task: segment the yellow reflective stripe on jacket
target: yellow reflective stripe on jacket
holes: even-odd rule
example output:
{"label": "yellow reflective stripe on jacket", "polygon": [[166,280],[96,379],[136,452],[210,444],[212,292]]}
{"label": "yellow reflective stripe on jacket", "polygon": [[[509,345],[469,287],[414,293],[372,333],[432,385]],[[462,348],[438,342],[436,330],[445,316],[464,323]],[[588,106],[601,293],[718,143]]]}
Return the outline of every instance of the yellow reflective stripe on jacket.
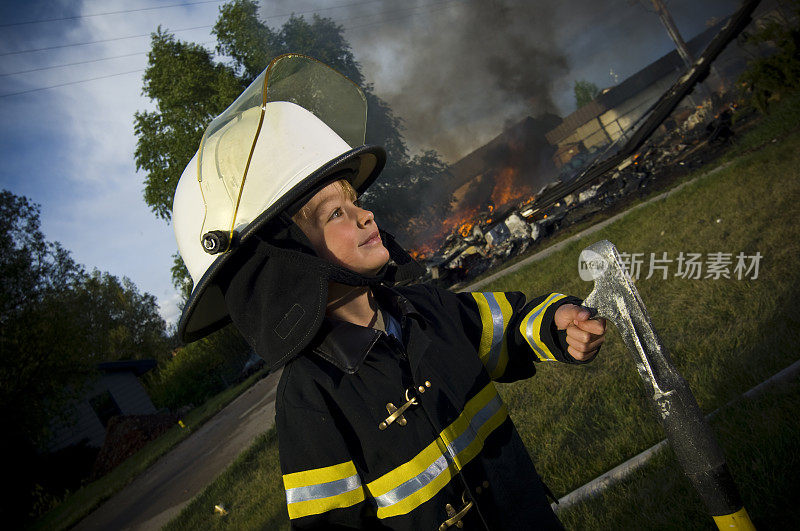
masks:
{"label": "yellow reflective stripe on jacket", "polygon": [[505,338],[505,332],[513,312],[511,306],[504,293],[500,292],[493,293],[471,293],[478,306],[482,324],[481,338],[479,348],[479,356],[484,365],[492,378],[500,377],[504,373],[508,360],[508,353]]}
{"label": "yellow reflective stripe on jacket", "polygon": [[288,474],[283,476],[289,515],[291,519],[318,514],[334,509],[348,507],[356,504],[365,499],[363,487],[352,460],[344,463],[322,468]]}
{"label": "yellow reflective stripe on jacket", "polygon": [[498,394],[493,383],[489,384],[467,403],[462,414],[441,433],[439,437],[418,454],[410,461],[398,467],[367,485],[367,489],[377,505],[377,517],[384,518],[406,514],[434,496],[449,482],[451,478],[479,453],[487,436],[507,418],[507,411]]}
{"label": "yellow reflective stripe on jacket", "polygon": [[551,305],[566,297],[565,295],[554,293],[548,296],[545,301],[535,307],[522,319],[519,330],[540,361],[557,361],[555,357],[548,347],[541,338],[541,327],[544,314]]}

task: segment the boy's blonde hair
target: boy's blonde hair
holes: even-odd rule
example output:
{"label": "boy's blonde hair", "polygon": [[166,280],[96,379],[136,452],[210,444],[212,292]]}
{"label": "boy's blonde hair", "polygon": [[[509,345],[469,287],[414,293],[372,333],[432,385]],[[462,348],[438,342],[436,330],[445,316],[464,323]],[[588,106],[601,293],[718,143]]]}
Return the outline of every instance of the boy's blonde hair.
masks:
{"label": "boy's blonde hair", "polygon": [[[349,181],[345,179],[339,179],[341,180],[334,181],[334,183],[340,191],[344,193],[348,200],[353,201],[357,200],[357,193]],[[299,221],[308,222],[311,220],[312,213],[307,202],[299,211],[292,216],[292,220],[296,223]]]}

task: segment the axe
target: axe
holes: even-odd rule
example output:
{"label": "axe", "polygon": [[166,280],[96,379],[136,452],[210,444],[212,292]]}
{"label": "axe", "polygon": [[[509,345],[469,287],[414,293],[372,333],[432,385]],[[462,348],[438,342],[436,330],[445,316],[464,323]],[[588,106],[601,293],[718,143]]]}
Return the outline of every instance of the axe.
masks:
{"label": "axe", "polygon": [[614,323],[621,335],[625,345],[634,358],[638,372],[645,384],[647,393],[680,465],[699,494],[719,529],[754,529],[727,466],[722,452],[687,383],[672,364],[668,353],[655,330],[642,300],[625,269],[616,248],[610,241],[602,240],[581,251],[578,268],[582,279],[594,281],[594,288],[582,304],[597,311],[596,317],[602,317]]}

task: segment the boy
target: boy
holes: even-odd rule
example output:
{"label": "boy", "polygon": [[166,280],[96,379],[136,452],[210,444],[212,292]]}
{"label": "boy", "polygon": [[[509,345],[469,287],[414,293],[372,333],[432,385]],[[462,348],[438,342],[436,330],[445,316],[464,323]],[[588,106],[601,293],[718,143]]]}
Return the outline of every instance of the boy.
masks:
{"label": "boy", "polygon": [[[295,55],[278,57],[255,83],[264,94],[279,94],[282,81],[293,88],[292,101],[268,101],[250,115],[237,102],[255,99],[247,91],[232,105],[234,118],[222,116],[209,126],[195,164],[190,164],[176,191],[174,215],[180,250],[196,283],[178,328],[185,338],[197,337],[224,322],[225,311],[271,368],[285,367],[276,395],[276,418],[289,517],[294,528],[450,529],[506,529],[561,528],[547,501],[545,490],[492,382],[512,381],[533,375],[536,361],[580,363],[593,359],[604,339],[605,322],[592,320],[578,299],[554,293],[527,302],[521,293],[454,293],[421,285],[392,288],[392,273],[411,260],[389,237],[385,242],[372,214],[356,201],[383,166],[382,149],[341,140],[341,124],[353,121],[329,118],[319,94],[336,93],[341,100],[345,85],[335,85],[336,75],[319,91],[319,78],[328,72],[312,60]],[[248,160],[230,165],[251,180],[233,186],[239,198],[231,212],[215,203],[221,194],[203,168],[219,173],[219,182],[230,183],[225,165],[237,148]],[[296,96],[301,79],[314,80],[313,101]],[[241,130],[256,132],[251,143],[224,145]],[[215,218],[241,230],[207,232]],[[198,265],[197,239],[207,254],[223,254]],[[225,187],[225,198],[237,195]]]}

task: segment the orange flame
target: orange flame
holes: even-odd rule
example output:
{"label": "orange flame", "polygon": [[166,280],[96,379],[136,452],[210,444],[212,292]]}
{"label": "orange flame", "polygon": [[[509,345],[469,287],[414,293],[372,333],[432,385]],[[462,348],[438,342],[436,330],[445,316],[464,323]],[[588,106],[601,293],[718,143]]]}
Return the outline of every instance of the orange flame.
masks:
{"label": "orange flame", "polygon": [[417,245],[410,253],[416,259],[423,259],[433,255],[449,234],[456,234],[463,238],[469,237],[481,214],[489,214],[481,225],[492,223],[496,211],[521,201],[532,202],[535,198],[530,186],[520,178],[520,168],[509,160],[509,165],[496,172],[494,176],[494,186],[490,196],[483,205],[468,207],[453,213],[441,223],[441,229],[435,233],[426,235],[425,242]]}
{"label": "orange flame", "polygon": [[500,208],[518,202],[524,198],[532,195],[532,191],[527,183],[520,182],[519,173],[519,168],[514,166],[508,166],[501,169],[495,176],[495,185],[491,195],[491,200],[492,204],[489,212],[492,213],[495,208]]}

